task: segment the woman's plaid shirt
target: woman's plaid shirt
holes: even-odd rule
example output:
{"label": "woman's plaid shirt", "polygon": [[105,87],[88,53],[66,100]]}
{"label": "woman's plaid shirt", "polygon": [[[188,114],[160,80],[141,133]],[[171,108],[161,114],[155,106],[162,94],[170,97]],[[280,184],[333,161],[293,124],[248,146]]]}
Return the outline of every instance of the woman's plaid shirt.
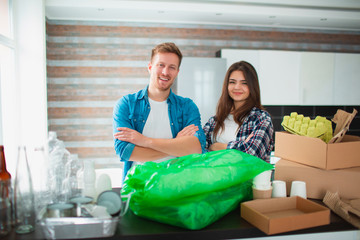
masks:
{"label": "woman's plaid shirt", "polygon": [[[270,155],[274,145],[273,135],[274,131],[272,122],[270,114],[267,112],[254,107],[246,118],[241,126],[238,131],[235,139],[227,144],[227,149],[236,149],[258,157],[268,162],[270,161]],[[214,143],[213,132],[215,125],[216,121],[215,116],[212,116],[204,126],[203,129],[205,133],[206,139],[206,149],[208,149],[210,145]],[[252,132],[253,136],[246,142],[245,141]]]}

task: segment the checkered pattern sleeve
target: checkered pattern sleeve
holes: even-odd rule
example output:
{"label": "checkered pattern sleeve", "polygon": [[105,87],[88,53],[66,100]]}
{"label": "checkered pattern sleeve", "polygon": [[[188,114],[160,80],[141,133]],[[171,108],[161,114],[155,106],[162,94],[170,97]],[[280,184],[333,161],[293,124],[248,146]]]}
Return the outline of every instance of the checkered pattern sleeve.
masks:
{"label": "checkered pattern sleeve", "polygon": [[215,116],[212,116],[205,125],[204,124],[203,130],[205,134],[206,142],[206,151],[208,151],[208,149],[213,143],[213,136],[212,138],[214,128],[216,123],[215,118]]}
{"label": "checkered pattern sleeve", "polygon": [[[240,128],[237,134],[236,140],[228,143],[227,148],[230,149],[236,149],[258,157],[268,162],[270,161],[270,156],[274,143],[273,138],[273,134],[274,130],[270,115],[266,112],[256,108],[253,109]],[[245,141],[251,133],[253,136],[249,138],[247,142]]]}

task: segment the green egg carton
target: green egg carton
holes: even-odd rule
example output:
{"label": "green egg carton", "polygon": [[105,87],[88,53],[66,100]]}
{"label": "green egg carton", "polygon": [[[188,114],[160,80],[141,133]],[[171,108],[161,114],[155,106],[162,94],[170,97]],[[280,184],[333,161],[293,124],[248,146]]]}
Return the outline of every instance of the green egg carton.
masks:
{"label": "green egg carton", "polygon": [[330,141],[333,136],[332,125],[330,120],[328,120],[324,117],[318,116],[314,119],[310,119],[310,117],[303,117],[305,116],[296,112],[292,112],[289,117],[288,115],[284,116],[281,124],[285,130],[291,133],[299,135],[304,136],[319,138],[326,142],[326,143]]}

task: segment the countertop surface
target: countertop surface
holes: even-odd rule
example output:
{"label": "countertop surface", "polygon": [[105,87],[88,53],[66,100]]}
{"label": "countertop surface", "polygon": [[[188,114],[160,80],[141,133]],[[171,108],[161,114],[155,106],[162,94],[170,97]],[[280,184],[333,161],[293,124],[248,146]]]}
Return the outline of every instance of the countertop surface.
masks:
{"label": "countertop surface", "polygon": [[[111,237],[105,239],[120,239],[124,240],[129,239],[155,239],[159,240],[164,239],[184,239],[188,240],[195,239],[232,239],[251,238],[264,237],[268,236],[252,225],[240,217],[240,207],[239,207],[212,224],[201,230],[189,230],[160,223],[136,216],[130,210],[120,219],[115,234]],[[331,223],[327,225],[289,232],[270,236],[287,236],[299,234],[320,233],[338,232],[340,231],[359,230],[335,214],[331,212]],[[23,235],[18,235],[13,232],[1,239],[44,239],[44,236],[40,227],[41,226],[37,226],[35,232]],[[320,201],[316,201],[315,202],[320,203]]]}

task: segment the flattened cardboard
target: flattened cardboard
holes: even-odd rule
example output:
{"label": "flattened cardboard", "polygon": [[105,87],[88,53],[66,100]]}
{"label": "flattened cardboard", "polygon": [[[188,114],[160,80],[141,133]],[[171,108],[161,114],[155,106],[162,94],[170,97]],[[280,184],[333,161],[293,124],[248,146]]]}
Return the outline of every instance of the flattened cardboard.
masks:
{"label": "flattened cardboard", "polygon": [[241,203],[241,217],[265,233],[269,235],[292,231],[329,224],[330,222],[330,210],[326,207],[303,198],[295,196],[297,197],[283,198],[260,199]]}
{"label": "flattened cardboard", "polygon": [[308,166],[284,159],[280,159],[276,164],[274,178],[276,180],[281,180],[286,182],[287,192],[289,195],[291,187],[291,181],[297,180],[306,182],[307,193],[307,197],[313,199],[323,199],[327,191],[333,192],[337,192],[341,198],[348,199],[355,199],[360,198],[360,189],[359,185],[360,181],[360,167],[332,170],[326,170]]}
{"label": "flattened cardboard", "polygon": [[357,136],[345,135],[340,143],[327,144],[320,139],[296,135],[284,131],[275,133],[275,156],[292,161],[319,168],[324,169],[339,169],[355,167],[360,167],[360,137]]}
{"label": "flattened cardboard", "polygon": [[349,129],[351,123],[357,113],[357,110],[355,109],[354,108],[352,114],[340,109],[338,109],[337,112],[332,120],[335,124],[336,122],[336,127],[334,133],[335,136],[328,142],[331,143],[341,142],[346,133]]}

